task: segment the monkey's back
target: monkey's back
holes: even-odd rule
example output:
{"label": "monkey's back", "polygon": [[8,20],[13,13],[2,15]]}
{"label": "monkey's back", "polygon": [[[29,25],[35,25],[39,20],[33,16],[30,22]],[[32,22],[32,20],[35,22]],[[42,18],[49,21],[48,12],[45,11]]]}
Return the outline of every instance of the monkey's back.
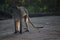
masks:
{"label": "monkey's back", "polygon": [[28,15],[26,11],[26,8],[25,8],[21,6],[22,7],[16,7],[18,8],[13,10],[14,12],[14,18],[19,19],[20,19],[21,16],[22,18],[26,15]]}
{"label": "monkey's back", "polygon": [[27,13],[27,9],[21,6],[22,7],[17,7],[21,14],[21,16],[29,15]]}

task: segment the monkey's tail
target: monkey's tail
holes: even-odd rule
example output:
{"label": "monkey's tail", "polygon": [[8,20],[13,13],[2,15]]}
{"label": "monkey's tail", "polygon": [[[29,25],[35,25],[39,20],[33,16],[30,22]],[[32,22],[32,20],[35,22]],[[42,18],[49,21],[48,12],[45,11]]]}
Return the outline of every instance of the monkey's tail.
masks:
{"label": "monkey's tail", "polygon": [[29,15],[28,17],[29,23],[35,28],[34,24],[32,23],[30,17],[29,19]]}
{"label": "monkey's tail", "polygon": [[28,15],[28,19],[30,23],[33,27],[34,28],[44,28],[42,27],[35,27],[35,26],[31,21]]}

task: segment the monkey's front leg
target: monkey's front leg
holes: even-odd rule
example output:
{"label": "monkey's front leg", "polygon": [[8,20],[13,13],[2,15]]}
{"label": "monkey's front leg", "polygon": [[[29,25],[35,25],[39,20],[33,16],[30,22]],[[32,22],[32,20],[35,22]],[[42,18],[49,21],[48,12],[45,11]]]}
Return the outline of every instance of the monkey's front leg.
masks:
{"label": "monkey's front leg", "polygon": [[15,30],[14,34],[15,33],[17,33],[16,22],[16,20],[14,20]]}
{"label": "monkey's front leg", "polygon": [[16,23],[16,27],[18,32],[20,32],[20,23],[19,19]]}

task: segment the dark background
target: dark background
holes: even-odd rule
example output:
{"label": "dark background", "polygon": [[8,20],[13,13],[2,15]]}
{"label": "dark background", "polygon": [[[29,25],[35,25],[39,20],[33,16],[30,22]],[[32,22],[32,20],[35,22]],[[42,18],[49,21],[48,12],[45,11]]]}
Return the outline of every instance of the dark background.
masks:
{"label": "dark background", "polygon": [[[22,5],[27,8],[28,12],[29,12],[29,16],[32,17],[47,16],[60,16],[60,7],[59,3],[60,5],[60,0],[0,0],[0,19],[5,19],[12,18],[11,7],[17,5]],[[8,15],[9,15],[9,16],[8,17]]]}

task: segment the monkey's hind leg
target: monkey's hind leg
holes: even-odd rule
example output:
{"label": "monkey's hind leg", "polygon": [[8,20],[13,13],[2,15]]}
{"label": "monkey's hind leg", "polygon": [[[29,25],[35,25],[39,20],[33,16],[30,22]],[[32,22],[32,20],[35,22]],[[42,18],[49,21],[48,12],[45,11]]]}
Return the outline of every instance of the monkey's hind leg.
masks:
{"label": "monkey's hind leg", "polygon": [[24,21],[25,19],[26,28],[26,32],[29,32],[28,27],[28,16],[25,16]]}

